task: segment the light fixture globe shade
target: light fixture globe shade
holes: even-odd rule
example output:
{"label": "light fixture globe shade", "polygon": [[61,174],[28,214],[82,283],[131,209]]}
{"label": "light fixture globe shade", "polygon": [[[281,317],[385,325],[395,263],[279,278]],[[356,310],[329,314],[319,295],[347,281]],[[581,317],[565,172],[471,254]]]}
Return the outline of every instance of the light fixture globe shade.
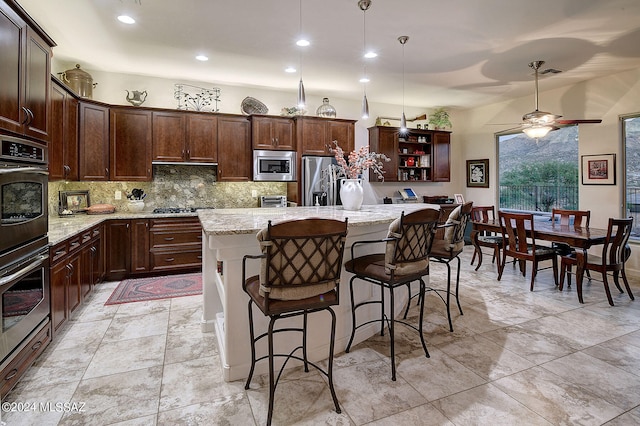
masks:
{"label": "light fixture globe shade", "polygon": [[400,124],[400,131],[404,133],[405,132],[407,131],[407,127],[405,113],[403,112],[401,117]]}
{"label": "light fixture globe shade", "polygon": [[547,126],[533,125],[535,126],[528,127],[523,129],[523,131],[528,137],[537,139],[542,138],[548,134],[553,128],[551,126]]}
{"label": "light fixture globe shade", "polygon": [[297,103],[299,108],[304,108],[306,104],[306,98],[305,91],[302,78],[301,78],[299,82],[298,91]]}
{"label": "light fixture globe shade", "polygon": [[364,119],[368,119],[369,117],[369,107],[367,98],[365,93],[365,95],[363,97],[361,109],[361,118]]}

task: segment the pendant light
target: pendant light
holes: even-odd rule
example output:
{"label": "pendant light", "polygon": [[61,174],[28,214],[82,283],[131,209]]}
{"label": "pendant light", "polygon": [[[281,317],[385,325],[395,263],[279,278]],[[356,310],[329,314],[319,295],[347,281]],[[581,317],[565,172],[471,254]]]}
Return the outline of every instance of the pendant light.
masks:
{"label": "pendant light", "polygon": [[[304,86],[302,76],[302,52],[300,52],[299,60],[300,64],[300,78],[298,86],[297,105],[299,109],[304,109],[306,105],[306,98]],[[302,36],[302,0],[299,0],[299,20],[300,30],[299,34],[300,38],[296,43],[299,47],[307,47],[311,43]]]}
{"label": "pendant light", "polygon": [[399,36],[398,40],[402,46],[402,114],[400,124],[400,132],[403,133],[407,132],[406,118],[404,108],[405,100],[404,95],[405,97],[405,67],[404,50],[404,46],[410,37],[406,36]]}
{"label": "pendant light", "polygon": [[367,76],[366,67],[366,58],[375,57],[368,53],[366,49],[366,12],[369,8],[372,0],[359,0],[358,3],[359,8],[363,11],[363,76],[360,81],[363,83],[363,96],[361,108],[361,115],[362,119],[369,119],[369,107],[367,98],[366,93],[366,84],[369,80]]}

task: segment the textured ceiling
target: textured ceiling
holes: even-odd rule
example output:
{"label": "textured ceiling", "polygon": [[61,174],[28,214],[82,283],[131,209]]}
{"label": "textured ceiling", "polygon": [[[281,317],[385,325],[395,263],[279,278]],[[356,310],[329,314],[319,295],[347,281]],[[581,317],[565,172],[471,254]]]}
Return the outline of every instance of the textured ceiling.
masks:
{"label": "textured ceiling", "polygon": [[[228,85],[241,85],[295,91],[300,73],[288,74],[283,70],[290,65],[301,68],[307,94],[355,99],[362,98],[362,85],[358,81],[363,72],[363,14],[355,0],[302,1],[302,23],[299,0],[17,0],[58,44],[53,53],[62,62],[80,63],[84,69],[147,75]],[[425,107],[444,106],[464,108],[533,94],[533,76],[527,64],[533,60],[546,60],[546,65],[564,72],[541,77],[540,87],[542,91],[633,68],[640,68],[640,0],[447,0],[374,0],[366,16],[367,44],[380,54],[367,62],[367,73],[372,81],[366,86],[369,102],[403,104],[402,47],[396,39],[403,34],[411,37],[404,48],[404,101],[407,106]],[[301,29],[313,43],[303,50],[294,44]],[[138,21],[132,26],[121,24],[114,17],[126,12]],[[208,55],[209,62],[198,62],[193,57],[200,53]]]}

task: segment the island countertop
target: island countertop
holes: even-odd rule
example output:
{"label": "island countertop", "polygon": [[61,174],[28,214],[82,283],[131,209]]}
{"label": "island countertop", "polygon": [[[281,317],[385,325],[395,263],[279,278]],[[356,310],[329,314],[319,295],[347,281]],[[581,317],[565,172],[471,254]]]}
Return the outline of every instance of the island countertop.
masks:
{"label": "island countertop", "polygon": [[425,208],[432,208],[439,209],[440,205],[419,203],[408,203],[406,204],[394,204],[364,205],[359,211],[351,211],[345,210],[340,206],[265,208],[211,209],[198,210],[198,216],[200,220],[205,234],[214,235],[254,234],[267,226],[269,219],[273,224],[284,221],[311,218],[335,219],[343,221],[347,219],[350,226],[362,226],[388,224],[401,215],[402,212],[408,213]]}

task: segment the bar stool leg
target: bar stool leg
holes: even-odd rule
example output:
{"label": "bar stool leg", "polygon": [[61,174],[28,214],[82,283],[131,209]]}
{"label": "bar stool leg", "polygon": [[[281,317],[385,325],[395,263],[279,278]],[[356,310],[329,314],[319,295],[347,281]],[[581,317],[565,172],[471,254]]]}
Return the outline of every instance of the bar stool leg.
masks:
{"label": "bar stool leg", "polygon": [[252,303],[251,299],[248,303],[249,323],[250,330],[251,350],[251,365],[247,380],[245,384],[245,389],[248,390],[250,386],[250,382],[251,382],[255,367],[256,361],[255,340],[253,320]]}
{"label": "bar stool leg", "polygon": [[[394,335],[394,288],[390,287],[390,315],[389,322],[390,346],[390,350],[392,373],[392,381],[396,381],[396,371],[395,358]],[[382,305],[383,315],[384,319],[384,301]],[[384,330],[384,321],[382,325],[382,330]],[[384,288],[382,292],[384,295]]]}
{"label": "bar stool leg", "polygon": [[331,308],[327,308],[331,315],[332,319],[331,327],[330,350],[328,362],[328,367],[327,371],[328,375],[328,381],[331,393],[337,413],[340,414],[341,410],[338,401],[333,382],[333,365],[334,353],[335,339],[336,317],[335,312]]}

